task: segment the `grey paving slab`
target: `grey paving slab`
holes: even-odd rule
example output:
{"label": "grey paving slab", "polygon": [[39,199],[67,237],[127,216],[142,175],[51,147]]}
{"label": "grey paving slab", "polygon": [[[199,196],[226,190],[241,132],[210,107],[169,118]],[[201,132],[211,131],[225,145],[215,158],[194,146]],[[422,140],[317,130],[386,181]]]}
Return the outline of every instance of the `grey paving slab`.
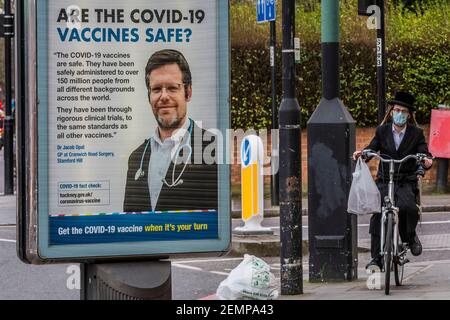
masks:
{"label": "grey paving slab", "polygon": [[0,225],[15,225],[16,223],[16,198],[13,194],[13,196],[8,196],[0,195]]}

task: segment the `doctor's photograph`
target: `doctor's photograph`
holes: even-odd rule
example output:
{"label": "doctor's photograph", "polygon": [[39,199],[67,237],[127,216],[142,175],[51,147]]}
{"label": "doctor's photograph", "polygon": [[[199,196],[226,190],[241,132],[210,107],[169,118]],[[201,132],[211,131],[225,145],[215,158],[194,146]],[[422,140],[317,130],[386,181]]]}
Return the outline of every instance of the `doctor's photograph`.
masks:
{"label": "doctor's photograph", "polygon": [[217,186],[218,172],[217,163],[207,164],[204,159],[205,148],[216,142],[213,136],[211,140],[203,139],[205,131],[197,121],[188,116],[190,109],[196,106],[190,104],[195,90],[192,84],[193,78],[189,64],[185,57],[181,52],[171,49],[166,49],[155,52],[151,55],[145,67],[145,82],[148,100],[146,105],[142,104],[142,108],[146,107],[150,108],[158,126],[153,130],[149,130],[148,138],[140,142],[128,158],[128,163],[123,208],[123,212],[150,212],[173,211],[206,210],[218,210],[218,190]]}

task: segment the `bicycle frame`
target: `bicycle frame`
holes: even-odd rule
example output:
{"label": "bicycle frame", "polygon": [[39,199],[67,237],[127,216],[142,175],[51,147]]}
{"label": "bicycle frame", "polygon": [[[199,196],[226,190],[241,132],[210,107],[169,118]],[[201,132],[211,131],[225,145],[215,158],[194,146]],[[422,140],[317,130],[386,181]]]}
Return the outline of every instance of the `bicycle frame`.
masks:
{"label": "bicycle frame", "polygon": [[[385,255],[384,244],[385,246],[385,228],[387,219],[389,214],[393,214],[394,228],[393,240],[394,250],[393,254],[395,257],[398,253],[398,232],[399,234],[398,225],[398,218],[399,208],[395,206],[394,189],[394,160],[389,160],[389,175],[388,192],[388,196],[383,199],[382,214],[381,220],[380,255],[383,256]],[[379,160],[386,162],[381,159]]]}

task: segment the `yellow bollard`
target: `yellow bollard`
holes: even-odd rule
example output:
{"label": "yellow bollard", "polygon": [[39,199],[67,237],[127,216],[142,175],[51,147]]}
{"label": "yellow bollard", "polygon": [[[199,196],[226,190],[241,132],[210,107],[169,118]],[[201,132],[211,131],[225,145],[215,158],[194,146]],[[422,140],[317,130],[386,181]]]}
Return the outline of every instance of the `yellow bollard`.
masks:
{"label": "yellow bollard", "polygon": [[255,135],[249,135],[243,139],[241,146],[241,180],[242,212],[242,219],[246,225],[235,228],[234,233],[241,234],[274,234],[270,228],[265,228],[261,226],[264,216],[264,192],[263,159],[263,144],[261,138]]}

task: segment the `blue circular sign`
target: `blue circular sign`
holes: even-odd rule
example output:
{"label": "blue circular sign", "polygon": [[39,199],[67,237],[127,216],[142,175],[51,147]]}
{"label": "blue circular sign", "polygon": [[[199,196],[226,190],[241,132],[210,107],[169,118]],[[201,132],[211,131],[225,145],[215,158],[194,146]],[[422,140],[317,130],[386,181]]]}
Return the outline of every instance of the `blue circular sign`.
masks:
{"label": "blue circular sign", "polygon": [[247,139],[245,139],[243,143],[242,154],[242,161],[244,165],[244,166],[248,166],[251,160],[251,148],[250,141]]}

